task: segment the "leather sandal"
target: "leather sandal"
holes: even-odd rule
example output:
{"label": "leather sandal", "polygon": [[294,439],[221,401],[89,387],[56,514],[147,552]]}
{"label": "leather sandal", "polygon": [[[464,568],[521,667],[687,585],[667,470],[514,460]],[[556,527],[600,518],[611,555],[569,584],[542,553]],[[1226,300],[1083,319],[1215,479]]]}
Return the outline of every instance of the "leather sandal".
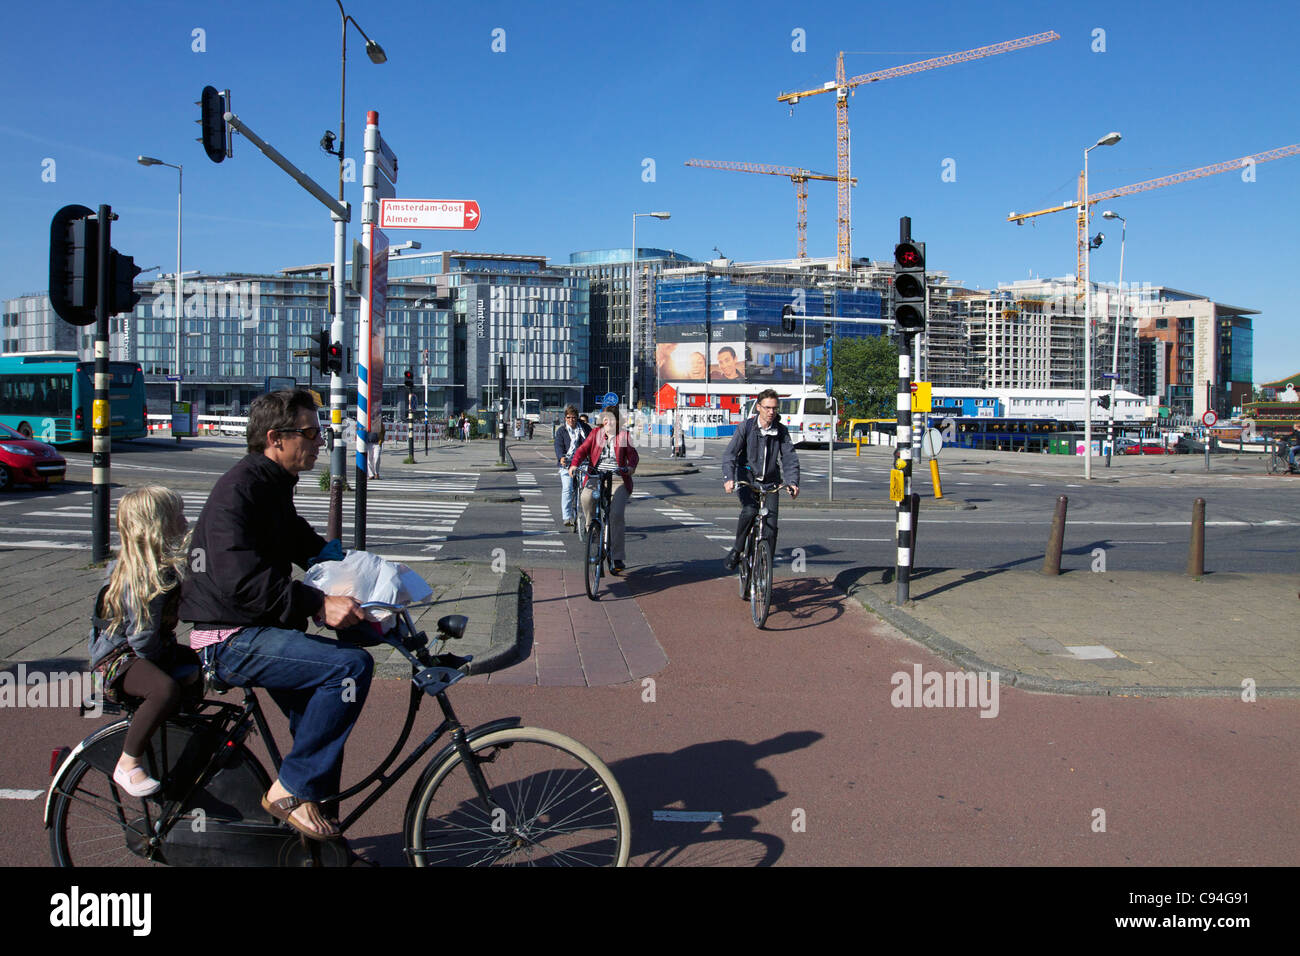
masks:
{"label": "leather sandal", "polygon": [[264,794],[261,800],[261,807],[274,818],[283,822],[307,838],[323,842],[338,838],[340,834],[336,828],[331,832],[319,832],[302,825],[292,818],[292,811],[301,806],[308,805],[317,806],[311,801],[303,801],[291,795],[272,802]]}

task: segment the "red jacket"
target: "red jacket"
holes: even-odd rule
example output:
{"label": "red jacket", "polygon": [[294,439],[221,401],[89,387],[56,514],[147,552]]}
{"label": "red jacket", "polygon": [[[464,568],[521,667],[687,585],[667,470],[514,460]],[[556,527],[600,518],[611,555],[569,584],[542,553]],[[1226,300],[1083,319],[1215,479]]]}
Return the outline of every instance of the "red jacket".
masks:
{"label": "red jacket", "polygon": [[[578,466],[585,461],[591,470],[595,472],[607,440],[605,429],[601,426],[595,428],[573,455],[572,466]],[[629,473],[622,476],[624,485],[630,496],[633,488],[631,476],[639,462],[639,455],[632,445],[630,433],[624,430],[618,433],[615,439],[615,461],[617,466],[627,468]]]}

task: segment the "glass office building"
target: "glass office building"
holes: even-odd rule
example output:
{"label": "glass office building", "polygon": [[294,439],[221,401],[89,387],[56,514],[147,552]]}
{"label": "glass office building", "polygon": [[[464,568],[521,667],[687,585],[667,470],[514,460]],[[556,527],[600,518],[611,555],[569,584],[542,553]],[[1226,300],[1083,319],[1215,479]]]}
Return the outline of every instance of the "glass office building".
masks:
{"label": "glass office building", "polygon": [[[405,412],[404,371],[414,371],[416,408],[423,408],[426,382],[431,415],[486,412],[497,391],[497,358],[505,355],[509,376],[529,382],[529,396],[541,398],[544,409],[579,400],[588,374],[588,304],[586,279],[547,269],[544,257],[444,252],[390,257],[385,327],[384,408]],[[193,275],[184,280],[181,313],[181,361],[177,363],[175,285],[169,278],[135,284],[141,297],[133,313],[110,318],[110,358],[138,362],[144,370],[150,411],[166,413],[176,388],[169,376],[182,375],[182,399],[193,402],[198,414],[241,413],[273,378],[294,378],[300,386],[313,387],[328,401],[328,386],[318,373],[318,332],[329,327],[330,264],[291,267],[274,274]],[[5,301],[3,352],[74,348],[84,360],[93,357],[94,326],[74,328],[56,317],[45,293]],[[345,284],[345,369],[349,406],[355,406],[359,297]]]}

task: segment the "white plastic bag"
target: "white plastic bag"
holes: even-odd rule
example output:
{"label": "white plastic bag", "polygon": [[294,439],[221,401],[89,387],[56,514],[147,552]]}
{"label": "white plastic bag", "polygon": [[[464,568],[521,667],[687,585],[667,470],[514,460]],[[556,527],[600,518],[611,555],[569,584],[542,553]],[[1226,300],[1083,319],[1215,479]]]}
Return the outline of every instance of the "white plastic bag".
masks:
{"label": "white plastic bag", "polygon": [[[424,580],[407,566],[390,562],[373,553],[362,551],[348,551],[342,561],[325,561],[311,567],[304,576],[305,583],[330,595],[344,595],[354,597],[359,603],[376,602],[401,605],[426,600],[433,592]],[[365,612],[368,619],[379,623],[386,632],[396,623],[392,612],[371,609]]]}

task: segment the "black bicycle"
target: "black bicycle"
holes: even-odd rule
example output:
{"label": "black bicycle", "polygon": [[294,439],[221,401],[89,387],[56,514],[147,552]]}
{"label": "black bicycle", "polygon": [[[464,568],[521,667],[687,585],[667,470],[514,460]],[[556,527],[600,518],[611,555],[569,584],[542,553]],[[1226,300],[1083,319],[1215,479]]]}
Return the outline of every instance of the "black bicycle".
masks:
{"label": "black bicycle", "polygon": [[[243,705],[205,699],[197,712],[170,718],[153,736],[143,757],[147,771],[164,785],[155,796],[133,799],[119,790],[112,778],[130,716],[95,732],[69,752],[58,767],[47,798],[44,818],[54,863],[60,866],[327,866],[348,865],[355,860],[342,835],[447,733],[451,739],[425,766],[409,796],[404,817],[404,853],[410,865],[626,865],[631,841],[627,803],[612,773],[592,751],[563,734],[522,726],[518,718],[504,718],[466,730],[453,711],[445,690],[465,676],[470,658],[432,653],[404,607],[370,602],[363,607],[396,614],[396,626],[383,638],[412,663],[411,688],[407,716],[393,748],[363,781],[320,803],[327,814],[336,813],[342,802],[376,785],[339,825],[340,838],[320,841],[307,838],[265,812],[259,802],[273,780],[244,742],[250,731],[260,734],[277,775],[282,759],[254,691],[245,687]],[[445,718],[395,770],[388,772],[409,738],[423,696],[435,697]],[[447,615],[436,623],[440,641],[461,637],[468,621],[463,615]],[[226,693],[209,660],[205,669],[212,691]]]}
{"label": "black bicycle", "polygon": [[771,514],[766,501],[771,496],[790,486],[783,484],[766,486],[748,481],[736,481],[737,485],[749,488],[758,496],[759,510],[750,528],[737,570],[741,600],[750,600],[753,623],[762,629],[769,614],[771,597],[774,555],[773,544],[776,534],[775,518],[772,518],[771,535],[762,534]]}
{"label": "black bicycle", "polygon": [[615,475],[625,474],[627,469],[601,464],[595,472],[598,488],[593,497],[593,511],[591,519],[584,531],[586,544],[584,558],[584,582],[587,596],[592,600],[597,600],[600,579],[605,572],[612,573],[612,559],[610,555],[610,542],[609,517],[612,506],[612,482]]}

